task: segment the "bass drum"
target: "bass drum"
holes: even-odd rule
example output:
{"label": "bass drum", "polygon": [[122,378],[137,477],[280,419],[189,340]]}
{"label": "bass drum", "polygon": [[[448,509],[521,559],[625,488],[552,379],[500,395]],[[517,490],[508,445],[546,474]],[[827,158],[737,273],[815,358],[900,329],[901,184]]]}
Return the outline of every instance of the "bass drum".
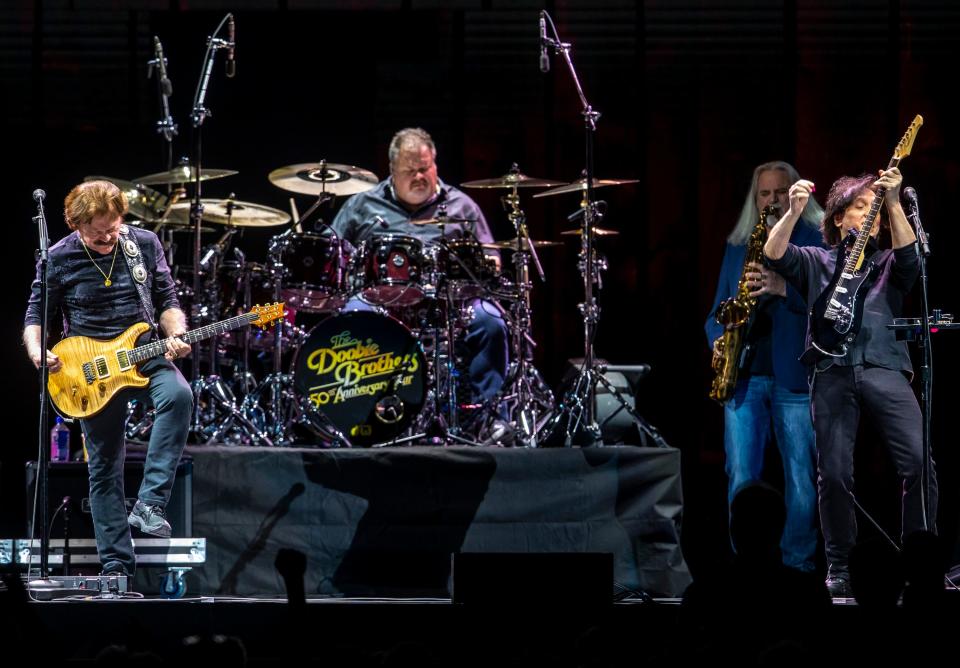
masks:
{"label": "bass drum", "polygon": [[294,386],[298,396],[305,398],[356,445],[368,445],[387,442],[399,436],[419,413],[424,404],[427,388],[427,372],[424,355],[419,342],[409,329],[392,317],[371,311],[352,311],[338,314],[325,320],[312,329],[298,350],[294,366]]}

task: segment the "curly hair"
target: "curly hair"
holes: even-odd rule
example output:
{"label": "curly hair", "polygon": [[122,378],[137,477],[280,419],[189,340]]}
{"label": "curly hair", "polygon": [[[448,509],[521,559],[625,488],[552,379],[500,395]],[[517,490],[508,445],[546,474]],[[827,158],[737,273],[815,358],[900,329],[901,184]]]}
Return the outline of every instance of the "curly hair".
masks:
{"label": "curly hair", "polygon": [[126,196],[120,188],[113,183],[102,180],[86,181],[76,186],[69,192],[64,201],[64,216],[67,227],[72,230],[76,230],[81,224],[89,224],[95,217],[112,213],[123,217],[128,211],[128,202]]}
{"label": "curly hair", "polygon": [[[876,193],[877,188],[873,185],[876,180],[876,176],[864,173],[859,176],[844,176],[837,179],[831,187],[826,200],[821,227],[823,238],[828,246],[833,247],[837,245],[842,241],[840,228],[836,224],[838,216],[842,218],[844,212],[862,192],[869,190]],[[880,208],[880,227],[886,227],[887,223],[885,206]]]}

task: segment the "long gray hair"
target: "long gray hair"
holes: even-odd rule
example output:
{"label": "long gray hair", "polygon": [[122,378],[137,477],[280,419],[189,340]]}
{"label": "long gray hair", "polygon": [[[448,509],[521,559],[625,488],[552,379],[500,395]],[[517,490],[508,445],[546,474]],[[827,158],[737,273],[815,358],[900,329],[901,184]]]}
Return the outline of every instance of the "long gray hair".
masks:
{"label": "long gray hair", "polygon": [[[791,185],[800,179],[799,172],[790,164],[783,161],[772,161],[759,165],[754,169],[750,189],[747,195],[738,220],[727,240],[731,245],[745,245],[759,219],[759,212],[756,206],[756,199],[759,176],[762,172],[770,170],[779,170],[785,172]],[[801,215],[800,220],[818,230],[823,216],[823,210],[811,195]]]}

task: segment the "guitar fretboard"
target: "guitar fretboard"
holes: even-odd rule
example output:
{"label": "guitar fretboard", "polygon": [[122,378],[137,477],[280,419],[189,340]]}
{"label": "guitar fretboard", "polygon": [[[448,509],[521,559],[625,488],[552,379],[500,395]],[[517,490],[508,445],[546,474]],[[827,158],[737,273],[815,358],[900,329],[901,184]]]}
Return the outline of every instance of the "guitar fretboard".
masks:
{"label": "guitar fretboard", "polygon": [[[225,320],[221,321],[186,332],[179,338],[186,343],[191,344],[219,334],[223,334],[253,322],[259,317],[256,313],[247,313]],[[135,348],[128,351],[128,359],[131,364],[136,364],[142,361],[164,354],[167,350],[166,339],[160,339]]]}

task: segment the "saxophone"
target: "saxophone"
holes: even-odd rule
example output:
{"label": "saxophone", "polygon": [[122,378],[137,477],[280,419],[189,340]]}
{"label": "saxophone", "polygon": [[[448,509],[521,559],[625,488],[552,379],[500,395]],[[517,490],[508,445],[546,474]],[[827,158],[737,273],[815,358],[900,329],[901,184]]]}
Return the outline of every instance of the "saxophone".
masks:
{"label": "saxophone", "polygon": [[709,395],[711,399],[724,403],[733,395],[744,346],[744,338],[756,308],[757,298],[750,296],[746,276],[750,263],[763,263],[763,248],[767,238],[767,220],[768,216],[777,214],[778,208],[769,204],[761,211],[759,220],[752,232],[748,243],[743,267],[736,294],[725,300],[718,306],[715,317],[718,323],[724,326],[724,332],[715,344],[713,349],[712,368],[715,374]]}

